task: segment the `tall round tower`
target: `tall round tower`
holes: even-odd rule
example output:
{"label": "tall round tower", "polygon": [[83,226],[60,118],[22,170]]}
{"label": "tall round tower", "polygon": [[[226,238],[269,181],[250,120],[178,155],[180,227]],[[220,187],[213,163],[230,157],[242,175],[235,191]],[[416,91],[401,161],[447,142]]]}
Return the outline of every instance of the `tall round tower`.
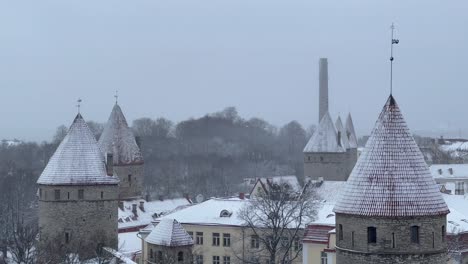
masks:
{"label": "tall round tower", "polygon": [[445,240],[446,226],[446,216],[449,210],[431,175],[420,151],[411,134],[394,98],[390,96],[379,117],[365,148],[349,178],[339,200],[335,206],[337,239],[336,243],[337,259],[337,264],[365,264],[394,263],[417,264],[415,263],[437,264],[446,262],[447,245]]}
{"label": "tall round tower", "polygon": [[78,253],[81,258],[95,257],[103,246],[117,248],[118,184],[120,180],[109,173],[95,138],[82,117],[79,113],[74,120],[67,134],[49,161],[37,182],[39,189],[39,216],[40,240],[46,251],[47,259],[52,259],[54,254],[61,256],[70,253]]}
{"label": "tall round tower", "polygon": [[144,170],[144,161],[140,149],[132,132],[128,125],[125,117],[119,105],[116,103],[113,108],[110,116],[102,134],[98,142],[103,152],[104,157],[108,154],[113,154],[113,172],[120,178],[119,199],[124,200],[128,200],[142,197]]}

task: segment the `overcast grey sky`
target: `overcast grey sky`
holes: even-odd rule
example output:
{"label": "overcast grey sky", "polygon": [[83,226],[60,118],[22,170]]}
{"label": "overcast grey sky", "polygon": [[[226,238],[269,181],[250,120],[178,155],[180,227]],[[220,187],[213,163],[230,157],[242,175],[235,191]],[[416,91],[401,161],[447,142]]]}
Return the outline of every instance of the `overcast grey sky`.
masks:
{"label": "overcast grey sky", "polygon": [[143,116],[155,118],[162,116],[177,121],[220,110],[227,106],[236,106],[240,114],[245,117],[258,116],[276,125],[280,125],[296,119],[306,126],[317,122],[318,108],[318,58],[329,57],[330,111],[334,118],[340,113],[343,117],[351,110],[359,134],[369,133],[388,95],[389,73],[390,23],[395,22],[400,43],[395,50],[394,93],[412,130],[468,129],[467,89],[468,63],[468,1],[406,1],[396,1],[226,0],[154,0],[142,1],[92,0],[22,1],[0,0],[0,79],[1,99],[0,110],[0,138],[18,138],[26,140],[49,140],[59,124],[69,125],[76,113],[75,101],[80,96],[83,100],[82,113],[86,120],[106,121],[114,101],[114,91],[119,89],[121,105],[129,121]]}

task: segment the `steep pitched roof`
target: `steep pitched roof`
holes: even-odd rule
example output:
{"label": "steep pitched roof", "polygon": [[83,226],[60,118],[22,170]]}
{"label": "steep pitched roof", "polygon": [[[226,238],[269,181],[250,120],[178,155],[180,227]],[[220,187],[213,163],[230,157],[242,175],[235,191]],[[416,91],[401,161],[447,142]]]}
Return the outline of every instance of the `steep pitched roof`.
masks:
{"label": "steep pitched roof", "polygon": [[181,224],[174,219],[167,218],[163,218],[145,239],[145,241],[151,244],[171,247],[178,246],[186,246],[194,244],[192,239],[186,231],[181,225]]}
{"label": "steep pitched roof", "polygon": [[349,113],[347,118],[345,126],[346,130],[346,134],[348,138],[349,142],[351,148],[357,148],[357,138],[353,122],[351,117],[351,113]]}
{"label": "steep pitched roof", "polygon": [[338,117],[335,123],[335,124],[337,131],[338,132],[340,133],[340,137],[342,146],[346,149],[350,149],[350,145],[349,140],[340,117]]}
{"label": "steep pitched roof", "polygon": [[104,160],[99,147],[92,133],[84,120],[79,113],[74,120],[66,136],[62,141],[39,178],[37,184],[56,185],[84,185],[107,184],[118,184],[118,179],[115,177],[107,176]]}
{"label": "steep pitched roof", "polygon": [[140,149],[137,144],[134,136],[119,105],[115,104],[112,110],[111,114],[100,138],[98,142],[104,154],[109,153],[113,153],[113,160],[115,165],[119,165],[138,164],[143,163],[143,158]]}
{"label": "steep pitched roof", "polygon": [[390,96],[379,117],[363,152],[356,164],[334,209],[336,213],[359,215],[365,216],[396,217],[439,215],[448,214],[449,210],[434,180],[431,175],[422,155],[411,134],[394,98]]}
{"label": "steep pitched roof", "polygon": [[322,118],[317,129],[309,141],[306,145],[303,151],[307,153],[310,152],[344,152],[343,147],[338,144],[337,133],[334,125],[329,113],[327,112]]}

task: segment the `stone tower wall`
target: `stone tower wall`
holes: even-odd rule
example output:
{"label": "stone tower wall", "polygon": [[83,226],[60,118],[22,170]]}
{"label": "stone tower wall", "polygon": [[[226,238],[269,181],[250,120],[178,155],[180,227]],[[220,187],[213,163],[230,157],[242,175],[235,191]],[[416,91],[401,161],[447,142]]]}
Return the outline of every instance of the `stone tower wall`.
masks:
{"label": "stone tower wall", "polygon": [[344,152],[342,153],[304,153],[304,176],[316,180],[320,177],[327,181],[347,181],[350,172],[348,167],[350,167],[348,153]]}
{"label": "stone tower wall", "polygon": [[136,198],[142,198],[143,191],[144,169],[144,164],[136,164],[134,165],[114,165],[114,175],[118,176],[120,180],[119,191],[119,199],[126,200]]}
{"label": "stone tower wall", "polygon": [[[337,264],[374,263],[425,263],[429,264],[436,263],[443,263],[446,258],[447,245],[443,231],[446,227],[446,216],[434,216],[391,219],[389,218],[371,218],[349,215],[337,214],[336,219],[337,241],[336,239],[337,259]],[[375,227],[377,235],[377,242],[368,244],[367,231],[367,227]],[[419,243],[415,243],[411,242],[411,226],[419,226]],[[340,233],[342,229],[342,240]]]}
{"label": "stone tower wall", "polygon": [[[117,248],[118,221],[118,185],[76,186],[61,186],[39,185],[39,218],[40,238],[41,242],[69,246],[74,250],[80,251],[83,257],[95,256],[95,252],[98,242],[113,248]],[[56,200],[56,190],[60,190],[60,198]],[[83,190],[83,200],[79,195],[80,190]],[[68,235],[68,242],[65,240]]]}

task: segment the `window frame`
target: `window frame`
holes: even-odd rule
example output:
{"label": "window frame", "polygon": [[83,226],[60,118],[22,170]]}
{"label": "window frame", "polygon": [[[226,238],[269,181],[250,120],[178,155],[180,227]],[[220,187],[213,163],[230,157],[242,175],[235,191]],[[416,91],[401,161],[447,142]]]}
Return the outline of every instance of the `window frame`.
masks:
{"label": "window frame", "polygon": [[220,246],[220,233],[214,232],[212,234],[212,246]]}
{"label": "window frame", "polygon": [[411,243],[418,244],[420,244],[420,227],[416,225],[414,225],[410,227],[410,239]]}
{"label": "window frame", "polygon": [[372,226],[368,227],[367,228],[367,243],[370,244],[376,244],[377,242],[377,228]]}
{"label": "window frame", "polygon": [[203,240],[204,235],[203,232],[196,232],[196,244],[199,245],[203,245],[204,239]]}
{"label": "window frame", "polygon": [[223,247],[231,247],[231,237],[230,233],[223,233]]}

